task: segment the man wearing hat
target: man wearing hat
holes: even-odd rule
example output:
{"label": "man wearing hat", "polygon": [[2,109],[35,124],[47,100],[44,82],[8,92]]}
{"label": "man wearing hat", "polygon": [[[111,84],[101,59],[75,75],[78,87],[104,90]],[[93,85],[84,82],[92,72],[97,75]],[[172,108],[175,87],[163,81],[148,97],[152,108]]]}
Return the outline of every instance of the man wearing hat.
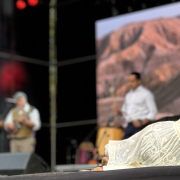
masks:
{"label": "man wearing hat", "polygon": [[39,130],[41,126],[41,124],[39,112],[36,108],[30,105],[27,101],[27,95],[23,92],[20,91],[15,93],[13,97],[16,101],[16,106],[10,110],[10,111],[6,117],[4,124],[4,128],[9,132],[10,144],[10,151],[13,152],[34,152],[35,148],[36,140],[34,136],[33,132]]}

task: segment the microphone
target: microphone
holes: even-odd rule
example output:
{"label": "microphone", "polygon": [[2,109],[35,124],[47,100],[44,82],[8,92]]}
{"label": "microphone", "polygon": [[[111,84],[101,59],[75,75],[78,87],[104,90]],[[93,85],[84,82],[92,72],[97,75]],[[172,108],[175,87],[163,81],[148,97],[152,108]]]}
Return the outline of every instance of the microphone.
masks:
{"label": "microphone", "polygon": [[114,120],[114,115],[112,113],[109,117],[108,121],[107,122],[107,126],[110,125],[108,124]]}
{"label": "microphone", "polygon": [[99,148],[101,144],[102,143],[104,138],[107,133],[107,129],[106,128],[110,125],[108,124],[114,120],[114,116],[115,115],[111,114],[110,113],[109,118],[107,122],[107,127],[105,128],[100,140],[98,141],[100,142],[96,145],[97,153],[96,151],[97,157],[97,165],[99,165],[99,161],[98,163],[99,157],[99,151],[98,153],[99,149]]}
{"label": "microphone", "polygon": [[16,104],[17,102],[17,100],[12,98],[5,98],[5,102],[10,103]]}

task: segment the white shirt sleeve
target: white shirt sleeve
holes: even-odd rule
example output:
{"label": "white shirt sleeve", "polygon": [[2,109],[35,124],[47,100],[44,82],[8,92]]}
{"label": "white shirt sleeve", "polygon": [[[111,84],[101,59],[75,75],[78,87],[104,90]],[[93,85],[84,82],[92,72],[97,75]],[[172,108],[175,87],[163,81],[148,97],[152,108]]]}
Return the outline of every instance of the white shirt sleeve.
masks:
{"label": "white shirt sleeve", "polygon": [[127,100],[127,95],[126,94],[122,107],[121,106],[121,111],[127,112],[126,111],[126,100],[127,102],[126,98]]}
{"label": "white shirt sleeve", "polygon": [[145,99],[145,102],[147,107],[149,111],[149,112],[146,117],[146,118],[150,120],[154,120],[158,111],[157,110],[156,103],[155,102],[154,95],[152,93],[148,93]]}
{"label": "white shirt sleeve", "polygon": [[41,127],[41,123],[39,111],[35,108],[31,111],[33,112],[30,112],[29,116],[30,118],[30,122],[31,120],[34,124],[33,131],[36,131],[40,129]]}
{"label": "white shirt sleeve", "polygon": [[7,130],[9,130],[7,128],[7,124],[13,123],[13,117],[12,119],[13,115],[12,116],[13,112],[14,111],[10,110],[5,119],[4,124],[4,129]]}

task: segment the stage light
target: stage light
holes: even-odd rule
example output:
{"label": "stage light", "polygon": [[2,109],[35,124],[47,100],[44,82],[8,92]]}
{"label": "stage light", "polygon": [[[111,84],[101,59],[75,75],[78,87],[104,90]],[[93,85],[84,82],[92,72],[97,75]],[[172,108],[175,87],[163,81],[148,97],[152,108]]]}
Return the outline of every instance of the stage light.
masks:
{"label": "stage light", "polygon": [[28,74],[23,64],[18,62],[7,62],[2,65],[1,64],[0,71],[0,79],[1,77],[0,86],[0,92],[7,93],[12,92],[12,90],[15,91],[21,90],[25,85],[28,80]]}
{"label": "stage light", "polygon": [[26,8],[26,4],[24,0],[18,0],[16,3],[16,7],[20,10],[22,10]]}
{"label": "stage light", "polygon": [[37,6],[38,4],[38,0],[28,0],[28,4],[31,6]]}

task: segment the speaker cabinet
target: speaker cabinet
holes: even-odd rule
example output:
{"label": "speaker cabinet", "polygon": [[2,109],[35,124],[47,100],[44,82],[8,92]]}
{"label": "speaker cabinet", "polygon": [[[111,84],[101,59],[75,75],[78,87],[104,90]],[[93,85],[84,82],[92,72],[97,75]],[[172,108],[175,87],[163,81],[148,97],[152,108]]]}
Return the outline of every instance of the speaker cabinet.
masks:
{"label": "speaker cabinet", "polygon": [[29,174],[38,173],[51,172],[51,170],[49,166],[42,158],[35,154],[31,153],[0,153],[0,175],[12,175]]}

